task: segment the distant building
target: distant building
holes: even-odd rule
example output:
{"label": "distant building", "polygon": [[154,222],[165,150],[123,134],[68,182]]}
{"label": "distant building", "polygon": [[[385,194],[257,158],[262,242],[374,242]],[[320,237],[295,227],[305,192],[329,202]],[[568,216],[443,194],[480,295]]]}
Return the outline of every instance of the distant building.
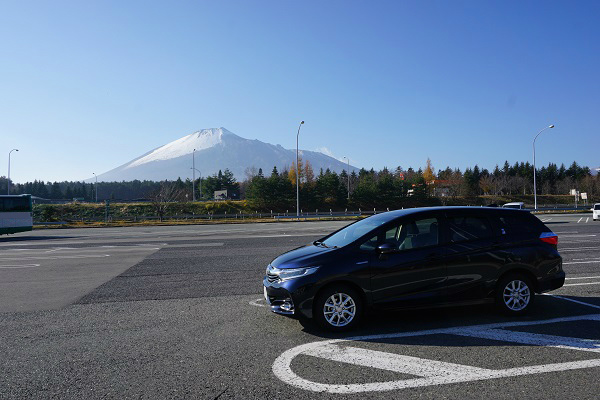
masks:
{"label": "distant building", "polygon": [[214,191],[214,200],[224,200],[228,199],[228,191],[226,190],[217,190],[219,191]]}
{"label": "distant building", "polygon": [[236,200],[239,198],[239,194],[235,191],[231,190],[217,190],[219,191],[214,191],[214,200]]}

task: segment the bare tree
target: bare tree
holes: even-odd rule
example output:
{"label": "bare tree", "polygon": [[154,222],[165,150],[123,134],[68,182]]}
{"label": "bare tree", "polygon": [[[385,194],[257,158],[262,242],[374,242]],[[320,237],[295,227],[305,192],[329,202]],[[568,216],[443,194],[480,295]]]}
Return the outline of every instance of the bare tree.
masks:
{"label": "bare tree", "polygon": [[245,170],[245,174],[247,182],[253,180],[251,179],[258,175],[258,169],[254,166],[250,166],[252,167],[247,167]]}
{"label": "bare tree", "polygon": [[150,199],[155,212],[161,222],[162,222],[169,204],[178,201],[182,201],[185,197],[184,189],[178,189],[174,183],[165,181],[161,183],[159,188],[150,194]]}

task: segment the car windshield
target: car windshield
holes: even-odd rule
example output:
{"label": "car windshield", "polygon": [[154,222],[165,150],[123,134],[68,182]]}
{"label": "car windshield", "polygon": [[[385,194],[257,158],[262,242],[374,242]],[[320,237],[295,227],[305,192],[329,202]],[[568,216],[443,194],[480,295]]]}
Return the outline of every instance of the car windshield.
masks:
{"label": "car windshield", "polygon": [[594,207],[594,210],[600,210],[600,204],[596,204]]}
{"label": "car windshield", "polygon": [[343,247],[353,242],[357,239],[365,235],[389,221],[391,217],[381,214],[364,219],[348,226],[330,236],[324,240],[319,242],[315,242],[315,244],[321,244],[330,247]]}

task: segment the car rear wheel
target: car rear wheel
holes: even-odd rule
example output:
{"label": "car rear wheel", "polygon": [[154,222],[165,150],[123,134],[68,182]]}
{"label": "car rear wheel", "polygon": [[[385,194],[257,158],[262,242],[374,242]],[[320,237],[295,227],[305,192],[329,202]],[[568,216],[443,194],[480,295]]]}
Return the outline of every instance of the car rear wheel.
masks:
{"label": "car rear wheel", "polygon": [[345,285],[336,285],[326,288],[316,297],[314,313],[315,319],[319,326],[327,330],[340,332],[349,330],[355,327],[358,323],[361,317],[363,310],[363,302],[361,297],[357,291],[350,287]]}
{"label": "car rear wheel", "polygon": [[511,274],[501,279],[498,283],[496,293],[496,303],[499,309],[506,314],[511,315],[521,315],[527,313],[533,304],[535,295],[529,278],[521,274]]}

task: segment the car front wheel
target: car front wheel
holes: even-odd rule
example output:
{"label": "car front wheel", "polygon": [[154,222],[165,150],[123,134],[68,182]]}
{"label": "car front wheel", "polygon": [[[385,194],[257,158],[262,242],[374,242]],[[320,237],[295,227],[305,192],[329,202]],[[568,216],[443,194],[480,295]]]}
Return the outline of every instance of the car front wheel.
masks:
{"label": "car front wheel", "polygon": [[360,320],[363,309],[363,302],[361,297],[357,291],[352,288],[345,285],[334,285],[322,291],[317,297],[315,304],[314,314],[317,323],[323,328],[327,330],[340,332],[349,330],[356,326]]}
{"label": "car front wheel", "polygon": [[499,309],[506,314],[511,315],[521,315],[527,313],[533,304],[535,293],[534,293],[530,279],[520,274],[512,274],[500,280],[497,287],[496,294],[496,303]]}

